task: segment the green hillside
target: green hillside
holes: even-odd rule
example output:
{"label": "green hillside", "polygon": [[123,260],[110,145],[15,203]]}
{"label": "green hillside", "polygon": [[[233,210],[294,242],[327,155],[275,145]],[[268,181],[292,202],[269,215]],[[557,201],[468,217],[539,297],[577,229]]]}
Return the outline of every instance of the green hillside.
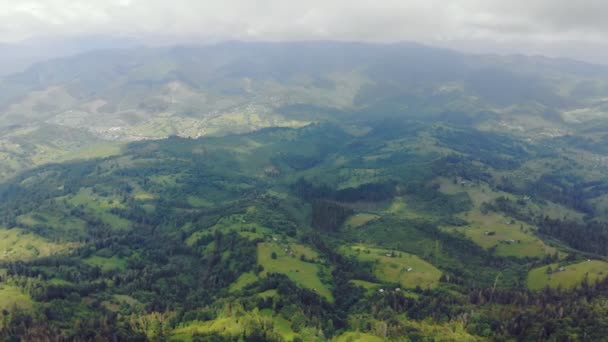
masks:
{"label": "green hillside", "polygon": [[411,44],[373,44],[312,42],[308,43],[229,43],[212,46],[105,51],[46,62],[0,80],[0,131],[0,200],[0,340],[235,341],[554,341],[603,340],[608,332],[606,301],[608,297],[608,179],[603,118],[591,115],[601,109],[598,96],[606,91],[604,67],[525,57],[473,56]]}

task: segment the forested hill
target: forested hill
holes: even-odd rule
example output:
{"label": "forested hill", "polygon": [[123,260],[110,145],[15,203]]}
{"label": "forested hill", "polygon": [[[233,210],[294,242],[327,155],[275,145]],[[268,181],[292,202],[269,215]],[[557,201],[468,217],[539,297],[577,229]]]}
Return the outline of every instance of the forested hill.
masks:
{"label": "forested hill", "polygon": [[582,143],[559,137],[537,139],[475,129],[461,124],[399,118],[370,119],[364,114],[339,123],[310,124],[299,128],[268,128],[245,134],[198,138],[177,137],[128,143],[112,156],[45,165],[22,172],[0,185],[0,336],[8,340],[147,340],[202,341],[274,340],[278,341],[423,340],[431,338],[449,341],[518,340],[601,340],[608,329],[604,302],[608,297],[608,261],[604,165],[589,155],[569,153],[574,148],[596,154]]}
{"label": "forested hill", "polygon": [[117,154],[122,144],[137,140],[165,138],[169,136],[196,137],[248,132],[267,127],[300,127],[316,122],[392,117],[441,121],[534,139],[582,134],[594,143],[602,142],[601,130],[605,127],[606,100],[608,71],[606,67],[541,57],[469,55],[412,43],[378,44],[335,42],[252,43],[230,42],[206,46],[188,46],[165,48],[136,48],[95,51],[38,63],[22,72],[0,78],[0,178],[5,179],[25,169],[60,160],[70,160],[81,157],[104,157]]}

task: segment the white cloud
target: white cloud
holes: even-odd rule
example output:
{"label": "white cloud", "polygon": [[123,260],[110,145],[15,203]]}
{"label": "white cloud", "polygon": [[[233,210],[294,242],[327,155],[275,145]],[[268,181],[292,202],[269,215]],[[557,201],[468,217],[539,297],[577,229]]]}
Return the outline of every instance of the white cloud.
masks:
{"label": "white cloud", "polygon": [[0,0],[0,41],[15,41],[30,37],[101,34],[148,38],[158,36],[185,39],[252,39],[273,40],[328,39],[378,41],[413,40],[430,43],[469,41],[484,42],[514,47],[578,42],[602,47],[608,46],[608,20],[603,19],[608,10],[608,0],[453,0],[297,0],[39,0]]}

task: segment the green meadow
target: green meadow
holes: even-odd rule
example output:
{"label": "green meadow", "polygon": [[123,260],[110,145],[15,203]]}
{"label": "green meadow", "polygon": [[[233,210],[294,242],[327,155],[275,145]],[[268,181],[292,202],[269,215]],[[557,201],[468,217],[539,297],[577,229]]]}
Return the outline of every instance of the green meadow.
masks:
{"label": "green meadow", "polygon": [[[322,264],[305,261],[300,260],[300,254],[296,254],[296,250],[301,253],[306,250],[308,255],[317,255],[306,246],[296,244],[284,245],[274,242],[258,243],[257,256],[258,262],[264,269],[261,275],[263,276],[268,273],[279,273],[284,274],[298,285],[313,291],[317,293],[329,301],[333,301],[333,297],[329,286],[321,281],[319,274],[322,268],[326,268]],[[274,254],[277,258],[272,258]]]}
{"label": "green meadow", "polygon": [[10,229],[0,228],[0,261],[5,261],[26,260],[44,257],[57,253],[68,252],[77,246],[77,244],[71,243],[55,243],[37,235],[16,228]]}
{"label": "green meadow", "polygon": [[554,288],[560,287],[564,289],[578,287],[586,277],[590,284],[598,280],[605,279],[608,275],[608,262],[597,260],[590,260],[572,264],[562,264],[556,263],[536,268],[529,271],[527,279],[527,287],[533,290],[539,290],[548,286]]}
{"label": "green meadow", "polygon": [[[361,261],[373,263],[373,273],[379,280],[389,283],[397,283],[406,288],[414,288],[418,287],[426,289],[436,287],[439,283],[439,279],[441,276],[441,271],[429,263],[412,254],[398,251],[370,247],[362,245],[354,245],[341,248],[344,254],[353,256]],[[359,283],[365,287],[371,287],[371,283]]]}

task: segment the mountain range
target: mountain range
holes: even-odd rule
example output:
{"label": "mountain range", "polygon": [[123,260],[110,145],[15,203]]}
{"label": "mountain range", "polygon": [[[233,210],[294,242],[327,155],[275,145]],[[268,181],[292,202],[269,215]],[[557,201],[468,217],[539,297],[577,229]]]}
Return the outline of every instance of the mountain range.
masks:
{"label": "mountain range", "polygon": [[42,62],[0,79],[0,338],[7,340],[296,341],[428,341],[601,340],[606,337],[608,286],[608,148],[607,120],[608,68],[576,61],[524,56],[469,55],[412,43],[377,44],[322,41],[285,43],[229,42],[212,45],[98,50]]}

